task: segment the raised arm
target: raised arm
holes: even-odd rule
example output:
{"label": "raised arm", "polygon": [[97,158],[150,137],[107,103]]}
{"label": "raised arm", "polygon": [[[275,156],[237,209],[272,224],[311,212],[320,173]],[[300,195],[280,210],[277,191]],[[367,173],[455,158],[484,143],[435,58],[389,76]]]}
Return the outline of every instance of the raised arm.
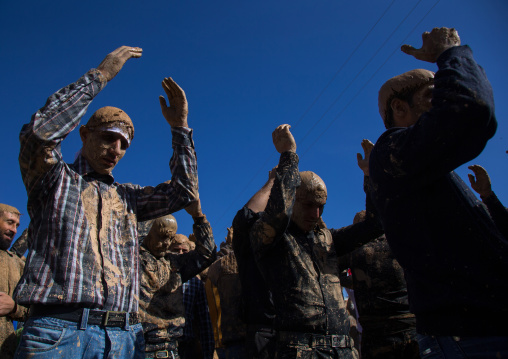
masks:
{"label": "raised arm", "polygon": [[289,224],[295,199],[296,190],[300,183],[300,175],[298,171],[298,157],[295,152],[296,150],[296,143],[290,131],[290,126],[286,124],[276,128],[272,135],[273,142],[277,151],[281,154],[279,164],[276,171],[275,177],[265,211],[260,218],[254,225],[251,231],[250,236],[251,242],[254,252],[259,254],[281,237]]}
{"label": "raised arm", "polygon": [[19,159],[22,177],[29,196],[37,193],[43,178],[48,188],[48,182],[53,181],[58,173],[58,168],[63,162],[60,146],[61,141],[76,127],[93,99],[120,70],[128,59],[141,56],[142,50],[138,48],[123,46],[106,56],[96,70],[92,69],[74,83],[63,88],[48,98],[46,104],[32,116],[31,122],[23,126],[20,135],[21,142]]}
{"label": "raised arm", "polygon": [[191,215],[194,221],[193,228],[193,232],[196,239],[196,249],[187,253],[179,255],[168,255],[171,261],[180,272],[182,278],[182,282],[185,282],[198,274],[212,264],[216,257],[216,247],[211,226],[206,217],[201,210],[201,203],[199,199],[191,203],[191,205],[185,208],[187,213]]}
{"label": "raised arm", "polygon": [[490,178],[486,170],[482,167],[478,165],[473,165],[468,167],[469,169],[473,171],[475,176],[468,174],[471,186],[480,196],[484,204],[486,205],[489,212],[496,225],[505,238],[508,238],[508,210],[500,201],[494,192],[492,191]]}

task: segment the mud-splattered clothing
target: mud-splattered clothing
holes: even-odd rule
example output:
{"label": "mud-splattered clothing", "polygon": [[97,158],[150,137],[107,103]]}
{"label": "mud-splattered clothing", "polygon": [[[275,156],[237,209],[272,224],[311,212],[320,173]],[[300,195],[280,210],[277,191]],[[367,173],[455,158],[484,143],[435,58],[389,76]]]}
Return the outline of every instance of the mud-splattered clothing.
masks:
{"label": "mud-splattered clothing", "polygon": [[273,331],[273,323],[275,316],[275,310],[271,294],[266,285],[256,263],[249,238],[250,231],[253,225],[260,217],[260,213],[255,213],[245,205],[236,215],[233,221],[233,238],[232,243],[238,267],[239,276],[241,284],[241,291],[243,307],[243,312],[241,316],[245,321],[247,325],[247,339],[246,344],[247,354],[247,358],[263,358],[270,359],[274,357],[274,347],[275,335]]}
{"label": "mud-splattered clothing", "polygon": [[481,200],[486,205],[489,212],[491,216],[501,233],[508,239],[508,208],[504,207],[504,206],[497,197],[493,191],[490,197]]}
{"label": "mud-splattered clothing", "polygon": [[245,344],[246,332],[246,324],[244,320],[243,311],[244,306],[242,299],[240,278],[238,272],[238,266],[234,252],[231,249],[227,254],[216,261],[210,267],[208,273],[208,277],[211,281],[218,289],[220,298],[221,310],[221,321],[222,343],[228,353],[228,347],[239,345],[243,348]]}
{"label": "mud-splattered clothing", "polygon": [[[312,349],[315,353],[332,351],[335,357],[353,357],[349,335],[349,321],[339,279],[338,256],[352,250],[366,241],[376,238],[380,233],[374,230],[373,236],[365,235],[359,228],[365,225],[345,227],[337,230],[316,227],[314,231],[304,232],[290,220],[297,188],[300,184],[300,176],[298,170],[298,156],[291,152],[285,152],[281,155],[275,179],[265,211],[254,225],[249,235],[258,266],[273,296],[276,312],[274,325],[279,334],[279,342],[285,342],[287,351],[294,345],[304,345],[317,344]],[[319,341],[315,342],[311,334],[319,334],[327,336],[323,341],[323,348],[319,348]],[[282,332],[305,333],[305,337]],[[282,347],[278,344],[278,355],[282,355],[280,351]],[[282,337],[289,338],[283,341]]]}
{"label": "mud-splattered clothing", "polygon": [[[12,297],[15,288],[21,276],[25,264],[24,261],[11,251],[0,250],[0,291],[5,293]],[[16,349],[16,336],[14,333],[13,320],[23,320],[27,313],[27,308],[17,304],[16,312],[0,317],[0,358],[12,358]]]}
{"label": "mud-splattered clothing", "polygon": [[431,110],[421,115],[416,124],[407,128],[390,128],[379,138],[370,156],[370,173],[373,197],[391,249],[405,271],[411,312],[416,315],[417,332],[426,335],[461,336],[483,336],[508,335],[508,241],[501,234],[485,208],[468,187],[453,170],[479,155],[497,128],[492,90],[484,71],[475,61],[469,46],[452,47],[442,53],[437,60],[438,70],[435,77]]}
{"label": "mud-splattered clothing", "polygon": [[162,258],[156,258],[142,244],[140,251],[141,274],[139,312],[145,338],[147,353],[159,350],[176,350],[176,342],[183,334],[183,329],[185,325],[185,312],[182,283],[197,275],[209,265],[215,257],[216,246],[214,240],[211,226],[205,217],[195,219],[193,229],[196,239],[196,249],[180,255],[174,254],[169,254]]}
{"label": "mud-splattered clothing", "polygon": [[[182,347],[187,342],[191,342],[195,337],[194,324],[194,320],[196,320],[199,334],[199,341],[202,351],[203,359],[212,359],[215,345],[214,342],[214,334],[210,319],[204,285],[200,279],[196,277],[194,277],[183,283],[183,290],[185,310],[185,322],[184,333],[182,337]],[[191,358],[181,354],[182,358]]]}
{"label": "mud-splattered clothing", "polygon": [[351,268],[352,287],[356,301],[356,305],[359,315],[359,321],[363,329],[361,347],[362,358],[384,357],[389,358],[419,358],[419,353],[416,338],[416,327],[414,315],[409,312],[409,308],[406,283],[404,277],[403,269],[393,256],[386,240],[383,236],[355,250],[339,259],[341,269]]}
{"label": "mud-splattered clothing", "polygon": [[73,164],[63,162],[60,143],[78,124],[92,100],[106,86],[106,79],[96,70],[91,70],[76,82],[63,88],[49,98],[45,106],[33,115],[31,122],[23,126],[20,136],[21,147],[19,159],[22,177],[28,194],[28,209],[33,230],[25,271],[15,292],[16,299],[23,304],[78,304],[84,307],[108,310],[134,312],[138,310],[139,276],[137,222],[163,216],[183,208],[196,197],[197,190],[197,168],[190,128],[172,128],[173,154],[169,164],[173,179],[169,184],[163,183],[155,187],[142,187],[137,185],[116,183],[112,176],[96,174],[82,155],[78,155]]}

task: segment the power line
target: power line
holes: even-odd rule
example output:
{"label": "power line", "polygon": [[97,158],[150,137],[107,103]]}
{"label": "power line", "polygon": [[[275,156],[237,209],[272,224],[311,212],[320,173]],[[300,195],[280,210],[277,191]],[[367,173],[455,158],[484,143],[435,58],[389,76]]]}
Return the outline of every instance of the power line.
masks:
{"label": "power line", "polygon": [[428,11],[422,18],[413,28],[401,42],[398,48],[395,49],[382,64],[372,75],[367,81],[353,97],[339,113],[329,124],[314,141],[300,157],[302,157],[309,151],[311,147],[315,145],[317,142],[331,126],[342,114],[349,106],[359,95],[365,88],[379,71],[383,68],[392,56],[398,51],[400,51],[400,46],[404,44],[409,37],[429,14],[440,1],[441,0],[437,0],[437,1]]}

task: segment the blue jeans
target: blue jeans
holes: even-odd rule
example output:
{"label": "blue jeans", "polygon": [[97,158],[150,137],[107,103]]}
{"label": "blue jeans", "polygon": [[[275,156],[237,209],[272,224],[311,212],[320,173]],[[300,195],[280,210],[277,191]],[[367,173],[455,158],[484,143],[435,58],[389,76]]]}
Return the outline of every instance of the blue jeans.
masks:
{"label": "blue jeans", "polygon": [[67,359],[80,358],[91,358],[95,359],[114,358],[122,359],[127,358],[144,358],[144,351],[145,343],[141,324],[124,327],[106,327],[76,323],[49,317],[34,317],[27,320],[23,329],[21,340],[16,351],[15,358],[63,358]]}
{"label": "blue jeans", "polygon": [[421,359],[436,359],[465,358],[508,358],[508,337],[463,337],[441,336],[428,336],[417,334]]}

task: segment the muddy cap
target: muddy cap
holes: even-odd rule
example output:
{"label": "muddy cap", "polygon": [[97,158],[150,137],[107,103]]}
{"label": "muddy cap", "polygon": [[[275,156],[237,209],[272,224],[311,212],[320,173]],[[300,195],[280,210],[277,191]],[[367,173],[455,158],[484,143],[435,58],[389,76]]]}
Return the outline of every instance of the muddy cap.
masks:
{"label": "muddy cap", "polygon": [[301,181],[301,185],[298,187],[296,195],[298,197],[305,196],[311,194],[317,200],[322,200],[326,201],[327,197],[327,190],[326,186],[324,182],[318,175],[313,172],[309,171],[300,172]]}
{"label": "muddy cap", "polygon": [[115,107],[107,106],[99,109],[92,115],[85,126],[91,130],[108,131],[119,133],[130,143],[134,136],[134,126],[129,116],[122,110]]}
{"label": "muddy cap", "polygon": [[5,212],[12,213],[16,215],[21,216],[21,213],[15,207],[7,205],[8,204],[1,204],[0,202],[0,212]]}
{"label": "muddy cap", "polygon": [[423,69],[415,69],[394,77],[385,82],[379,91],[378,102],[379,112],[384,122],[386,121],[387,109],[396,94],[405,92],[413,88],[416,89],[434,80],[434,72]]}

